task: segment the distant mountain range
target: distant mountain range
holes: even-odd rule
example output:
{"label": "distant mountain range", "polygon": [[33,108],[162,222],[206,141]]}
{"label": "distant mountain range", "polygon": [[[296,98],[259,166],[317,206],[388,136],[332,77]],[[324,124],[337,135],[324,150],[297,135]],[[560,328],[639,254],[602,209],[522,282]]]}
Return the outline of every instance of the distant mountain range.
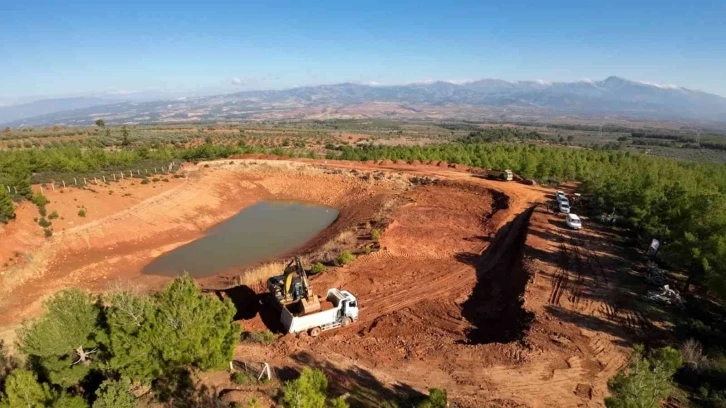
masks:
{"label": "distant mountain range", "polygon": [[23,105],[0,107],[0,121],[9,126],[68,125],[88,125],[100,118],[109,123],[132,123],[239,120],[256,119],[274,120],[289,119],[364,118],[368,117],[438,119],[506,119],[575,116],[586,118],[628,118],[726,122],[726,98],[711,94],[678,87],[647,84],[612,76],[601,81],[556,82],[532,81],[512,82],[494,79],[486,79],[458,84],[441,81],[393,86],[373,86],[349,83],[303,87],[284,90],[250,91],[224,95],[184,98],[171,100],[114,102],[90,98],[76,98],[64,100],[46,100]]}

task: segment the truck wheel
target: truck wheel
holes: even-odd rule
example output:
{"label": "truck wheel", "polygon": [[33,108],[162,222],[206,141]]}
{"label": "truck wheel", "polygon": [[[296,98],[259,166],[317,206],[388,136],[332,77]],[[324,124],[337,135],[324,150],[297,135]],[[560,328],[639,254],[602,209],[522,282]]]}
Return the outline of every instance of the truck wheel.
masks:
{"label": "truck wheel", "polygon": [[342,322],[341,324],[344,328],[345,327],[349,325],[352,323],[352,319],[349,317],[345,317]]}
{"label": "truck wheel", "polygon": [[309,333],[311,337],[316,337],[321,333],[321,329],[319,327],[315,327],[311,329],[310,329]]}

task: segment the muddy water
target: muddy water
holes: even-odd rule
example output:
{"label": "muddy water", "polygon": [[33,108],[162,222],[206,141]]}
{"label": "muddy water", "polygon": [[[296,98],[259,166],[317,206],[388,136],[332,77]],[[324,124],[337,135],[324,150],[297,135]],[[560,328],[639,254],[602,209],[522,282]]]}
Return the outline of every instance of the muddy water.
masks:
{"label": "muddy water", "polygon": [[234,268],[239,268],[279,256],[298,248],[314,237],[333,222],[338,217],[338,211],[332,208],[281,201],[262,201],[246,208],[234,216],[212,228],[201,238],[160,256],[144,268],[143,272],[147,274],[177,275],[185,271],[196,277],[210,276]]}

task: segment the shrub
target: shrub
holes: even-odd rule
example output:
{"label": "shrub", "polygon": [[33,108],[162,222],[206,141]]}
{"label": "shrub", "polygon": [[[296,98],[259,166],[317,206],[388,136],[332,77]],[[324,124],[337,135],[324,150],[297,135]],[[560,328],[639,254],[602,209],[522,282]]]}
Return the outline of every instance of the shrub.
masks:
{"label": "shrub", "polygon": [[325,266],[320,262],[316,262],[312,267],[310,273],[313,274],[317,274],[322,272],[325,270]]}
{"label": "shrub", "polygon": [[659,408],[662,402],[670,396],[672,389],[671,378],[682,364],[682,357],[679,351],[670,347],[666,347],[656,350],[648,356],[644,357],[644,346],[636,345],[633,357],[627,371],[627,376],[624,372],[619,373],[608,381],[608,387],[612,396],[605,399],[606,406],[610,408],[627,408],[631,407],[648,408]]}
{"label": "shrub", "polygon": [[123,378],[119,381],[114,381],[110,380],[104,381],[96,392],[97,398],[93,405],[93,408],[134,408],[136,405],[135,396],[130,392],[131,383],[129,379]]}
{"label": "shrub", "polygon": [[47,213],[47,211],[45,207],[44,206],[40,206],[39,208],[38,206],[39,215],[40,213],[41,217],[45,217]]}
{"label": "shrub", "polygon": [[0,186],[0,223],[5,223],[11,219],[15,218],[15,214],[11,196],[7,191],[4,186]]}
{"label": "shrub", "polygon": [[446,390],[435,388],[431,388],[427,397],[416,405],[417,408],[444,408],[448,406],[447,398],[447,394]]}
{"label": "shrub", "polygon": [[49,201],[42,193],[38,192],[32,196],[31,200],[35,205],[39,207],[44,207],[47,203],[48,205]]}
{"label": "shrub", "polygon": [[48,219],[55,219],[59,217],[58,212],[54,210],[48,215]]}
{"label": "shrub", "polygon": [[249,332],[245,333],[245,339],[252,342],[268,345],[275,341],[276,337],[270,330],[265,330],[261,332]]}
{"label": "shrub", "polygon": [[146,178],[145,178],[139,183],[143,185],[149,184],[149,180]]}
{"label": "shrub", "polygon": [[51,237],[53,234],[52,230],[45,228],[44,231],[44,236],[47,238]]}
{"label": "shrub", "polygon": [[87,216],[86,215],[86,211],[83,208],[78,211],[78,216],[83,217]]}
{"label": "shrub", "polygon": [[354,255],[349,251],[346,250],[341,253],[337,259],[337,263],[340,265],[345,265],[355,259],[355,255]]}
{"label": "shrub", "polygon": [[370,247],[366,247],[364,250],[364,252],[366,255],[370,254],[372,250],[371,249]]}
{"label": "shrub", "polygon": [[254,380],[250,375],[245,372],[235,372],[231,374],[231,379],[235,384],[240,385],[245,385],[254,382]]}
{"label": "shrub", "polygon": [[335,398],[334,398],[329,401],[329,407],[332,408],[349,408],[350,406],[347,402],[344,396],[340,396]]}
{"label": "shrub", "polygon": [[328,384],[327,378],[323,372],[319,370],[314,370],[308,367],[304,367],[299,378],[286,382],[284,388],[283,405],[287,408],[296,408],[300,407],[313,408],[322,408],[324,407],[327,394]]}
{"label": "shrub", "polygon": [[379,241],[381,238],[381,231],[377,229],[373,229],[371,235],[373,240],[375,241]]}
{"label": "shrub", "polygon": [[46,219],[42,217],[41,217],[38,222],[38,223],[41,227],[45,228],[49,227],[52,223]]}

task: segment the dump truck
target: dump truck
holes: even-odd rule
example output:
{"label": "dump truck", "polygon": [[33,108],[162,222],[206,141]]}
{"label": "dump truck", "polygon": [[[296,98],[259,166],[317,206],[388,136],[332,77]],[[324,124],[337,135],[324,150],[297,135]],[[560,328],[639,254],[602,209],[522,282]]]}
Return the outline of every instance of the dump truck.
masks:
{"label": "dump truck", "polygon": [[514,175],[512,171],[508,169],[502,170],[487,169],[486,173],[486,177],[490,179],[496,179],[504,181],[511,181],[514,179]]}
{"label": "dump truck", "polygon": [[306,314],[297,312],[292,305],[282,307],[281,316],[281,322],[286,331],[289,333],[297,334],[307,332],[310,336],[315,337],[324,331],[346,326],[352,323],[358,319],[358,303],[356,297],[348,291],[342,290],[335,288],[328,289],[326,301],[330,303],[323,305],[323,310],[315,313]]}

